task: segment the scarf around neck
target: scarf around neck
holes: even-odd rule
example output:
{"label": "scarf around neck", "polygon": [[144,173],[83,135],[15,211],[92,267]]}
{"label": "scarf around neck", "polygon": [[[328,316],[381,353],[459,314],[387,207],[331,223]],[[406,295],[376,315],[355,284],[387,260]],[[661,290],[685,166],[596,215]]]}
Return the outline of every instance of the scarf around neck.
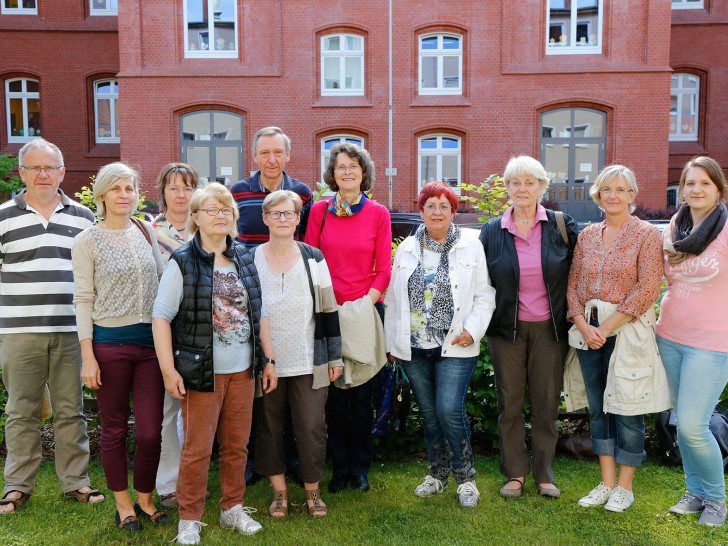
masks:
{"label": "scarf around neck", "polygon": [[425,245],[430,251],[441,254],[433,283],[433,296],[426,327],[428,335],[434,337],[444,331],[448,331],[451,325],[453,314],[451,302],[452,298],[449,275],[449,252],[460,239],[461,231],[458,225],[451,223],[444,243],[434,242],[428,235],[424,224],[419,226],[414,236],[419,243],[418,265],[408,280],[408,289],[411,309],[425,312],[425,281],[423,263]]}
{"label": "scarf around neck", "polygon": [[722,201],[707,215],[693,225],[690,209],[688,205],[683,204],[675,215],[669,227],[665,230],[663,248],[670,264],[674,266],[684,261],[691,255],[699,255],[706,249],[708,245],[716,239],[724,227],[728,218],[728,210]]}
{"label": "scarf around neck", "polygon": [[329,211],[339,217],[346,216],[351,216],[359,212],[365,204],[367,197],[365,193],[361,192],[355,200],[352,205],[349,205],[341,196],[340,192],[337,192],[335,196],[330,203]]}

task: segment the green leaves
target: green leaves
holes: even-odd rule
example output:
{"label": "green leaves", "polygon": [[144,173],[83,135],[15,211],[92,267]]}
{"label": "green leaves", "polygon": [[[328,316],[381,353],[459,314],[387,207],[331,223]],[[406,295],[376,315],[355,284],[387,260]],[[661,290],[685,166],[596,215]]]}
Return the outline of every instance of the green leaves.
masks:
{"label": "green leaves", "polygon": [[0,194],[3,194],[9,197],[13,192],[17,192],[25,187],[25,185],[22,181],[19,176],[12,174],[13,170],[18,164],[18,158],[9,154],[0,155]]}
{"label": "green leaves", "polygon": [[467,192],[474,193],[476,195],[465,195],[461,196],[461,200],[469,202],[473,208],[482,214],[478,221],[485,222],[491,218],[503,214],[507,209],[509,200],[508,195],[501,176],[497,174],[492,174],[478,185],[468,184],[461,184],[456,187]]}

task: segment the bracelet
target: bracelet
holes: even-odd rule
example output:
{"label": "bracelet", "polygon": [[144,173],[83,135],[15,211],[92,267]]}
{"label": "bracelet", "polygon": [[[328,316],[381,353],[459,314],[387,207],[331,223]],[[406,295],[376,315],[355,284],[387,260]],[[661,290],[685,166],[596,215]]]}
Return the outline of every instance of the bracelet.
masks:
{"label": "bracelet", "polygon": [[266,358],[264,360],[267,365],[269,363],[274,365],[274,367],[276,363],[275,360],[268,357],[264,357]]}

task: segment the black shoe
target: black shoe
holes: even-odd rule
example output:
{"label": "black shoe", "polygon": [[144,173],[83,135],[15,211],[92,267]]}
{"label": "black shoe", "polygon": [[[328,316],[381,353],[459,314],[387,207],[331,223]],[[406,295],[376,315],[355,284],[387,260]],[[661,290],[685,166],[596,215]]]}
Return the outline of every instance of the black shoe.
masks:
{"label": "black shoe", "polygon": [[147,513],[135,502],[134,509],[136,514],[139,519],[144,519],[149,521],[153,524],[158,525],[162,525],[171,524],[172,520],[169,515],[164,512],[160,510],[155,510],[155,512],[151,515]]}
{"label": "black shoe", "polygon": [[129,516],[125,518],[122,523],[118,510],[115,514],[115,521],[117,526],[122,529],[128,531],[141,531],[141,524],[136,516]]}
{"label": "black shoe", "polygon": [[366,475],[361,475],[359,476],[353,476],[350,483],[352,488],[364,492],[369,491],[370,487],[368,480]]}
{"label": "black shoe", "polygon": [[349,479],[349,477],[345,475],[338,475],[334,474],[332,478],[328,485],[328,491],[332,493],[337,493],[341,491],[347,487]]}

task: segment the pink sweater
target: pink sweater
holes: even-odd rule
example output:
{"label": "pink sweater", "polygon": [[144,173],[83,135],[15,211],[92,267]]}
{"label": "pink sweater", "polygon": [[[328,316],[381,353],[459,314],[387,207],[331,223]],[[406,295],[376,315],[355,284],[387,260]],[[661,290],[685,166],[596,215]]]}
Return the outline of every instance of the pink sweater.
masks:
{"label": "pink sweater", "polygon": [[334,291],[338,304],[359,299],[368,293],[371,287],[383,293],[388,286],[391,274],[391,223],[388,210],[380,204],[368,199],[360,212],[349,217],[338,217],[328,212],[322,234],[321,226],[326,205],[329,200],[322,200],[315,203],[310,212],[305,238],[305,243],[320,249],[324,255],[330,271]]}
{"label": "pink sweater", "polygon": [[725,311],[728,307],[728,226],[726,226],[712,243],[699,256],[692,256],[676,266],[671,266],[667,260],[664,261],[665,275],[670,283],[661,303],[661,310],[656,331],[658,335],[673,342],[705,350],[728,352],[728,315]]}

